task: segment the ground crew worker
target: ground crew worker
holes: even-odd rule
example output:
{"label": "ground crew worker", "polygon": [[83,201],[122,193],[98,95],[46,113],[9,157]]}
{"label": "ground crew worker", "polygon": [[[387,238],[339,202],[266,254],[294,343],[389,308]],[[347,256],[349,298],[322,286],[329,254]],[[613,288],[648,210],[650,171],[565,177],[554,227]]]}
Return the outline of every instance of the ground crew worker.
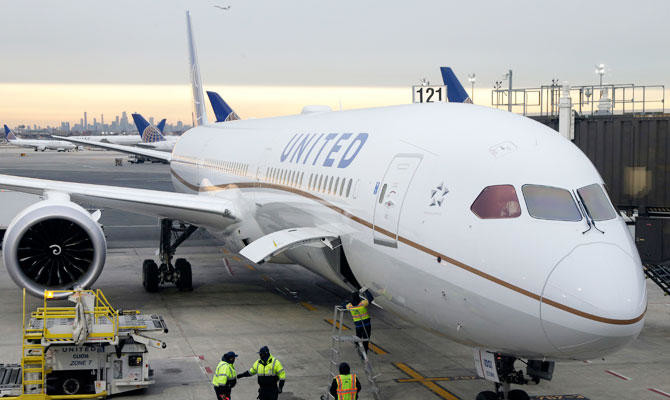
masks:
{"label": "ground crew worker", "polygon": [[364,341],[362,343],[366,354],[368,350],[371,333],[371,320],[367,308],[369,304],[368,300],[364,298],[362,300],[358,292],[352,292],[350,302],[346,306],[347,310],[350,312],[355,325],[356,336]]}
{"label": "ground crew worker", "polygon": [[231,397],[231,392],[237,381],[237,374],[233,365],[237,356],[234,352],[230,351],[223,355],[221,360],[216,368],[212,382],[216,394],[217,400],[229,400]]}
{"label": "ground crew worker", "polygon": [[332,381],[329,392],[337,400],[357,400],[358,394],[361,390],[361,385],[357,378],[356,374],[351,374],[349,365],[345,362],[344,362],[339,365],[339,374]]}
{"label": "ground crew worker", "polygon": [[238,375],[238,378],[248,377],[254,375],[258,376],[259,391],[258,400],[277,400],[279,393],[282,393],[285,382],[286,375],[281,362],[271,355],[268,346],[263,346],[259,351],[259,358],[248,371]]}

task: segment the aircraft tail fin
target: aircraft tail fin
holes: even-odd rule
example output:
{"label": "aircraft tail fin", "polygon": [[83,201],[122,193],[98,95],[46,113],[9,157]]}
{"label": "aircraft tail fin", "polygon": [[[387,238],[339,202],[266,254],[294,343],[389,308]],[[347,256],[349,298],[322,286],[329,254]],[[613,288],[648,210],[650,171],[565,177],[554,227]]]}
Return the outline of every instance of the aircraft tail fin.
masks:
{"label": "aircraft tail fin", "polygon": [[165,123],[166,125],[166,120],[164,117],[156,126],[161,133],[164,133]]}
{"label": "aircraft tail fin", "polygon": [[159,130],[154,126],[149,123],[143,116],[137,113],[133,113],[132,116],[142,140],[143,143],[151,143],[158,142],[166,140]]}
{"label": "aircraft tail fin", "polygon": [[17,138],[15,135],[7,125],[5,123],[4,127],[5,135],[4,135],[6,140],[9,141],[16,140]]}
{"label": "aircraft tail fin", "polygon": [[449,102],[464,103],[472,103],[471,99],[451,68],[449,67],[442,67],[440,68],[444,83],[447,87],[447,95]]}
{"label": "aircraft tail fin", "polygon": [[234,120],[239,120],[239,117],[218,93],[211,91],[207,91],[208,96],[216,117],[216,122],[224,122]]}
{"label": "aircraft tail fin", "polygon": [[205,125],[208,123],[206,114],[202,83],[195,45],[195,41],[192,30],[190,13],[187,9],[186,14],[186,20],[189,52],[190,76],[193,94],[195,122],[195,126]]}

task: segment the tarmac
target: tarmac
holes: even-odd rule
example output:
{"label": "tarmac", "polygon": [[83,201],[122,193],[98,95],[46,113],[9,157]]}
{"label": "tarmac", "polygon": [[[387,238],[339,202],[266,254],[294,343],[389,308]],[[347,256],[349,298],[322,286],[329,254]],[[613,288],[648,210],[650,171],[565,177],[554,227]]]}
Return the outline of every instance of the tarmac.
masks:
{"label": "tarmac", "polygon": [[[260,347],[267,344],[286,369],[287,383],[279,400],[318,399],[330,383],[329,373],[333,306],[342,302],[348,294],[333,284],[297,265],[254,264],[222,248],[220,244],[204,233],[186,241],[177,251],[177,257],[186,257],[193,266],[193,292],[181,292],[169,286],[156,293],[145,293],[141,281],[141,264],[145,258],[155,258],[159,234],[157,220],[114,210],[101,210],[109,247],[105,269],[95,284],[116,307],[163,315],[170,332],[160,337],[169,344],[165,350],[152,349],[150,356],[157,383],[145,391],[113,397],[119,399],[173,400],[214,398],[211,384],[212,372],[223,353],[233,351],[240,355],[235,365],[239,374],[249,368],[255,360]],[[474,399],[478,392],[492,389],[492,384],[475,377],[472,348],[455,343],[403,321],[397,316],[373,307],[373,361],[383,399]],[[670,298],[648,280],[648,308],[644,331],[633,344],[604,360],[556,363],[553,381],[522,387],[535,399],[670,399]],[[164,190],[172,190],[167,166],[162,164],[127,165],[125,156],[109,152],[87,150],[69,153],[41,152],[4,146],[0,147],[0,173],[59,180]],[[18,362],[20,354],[21,293],[1,265],[0,270],[0,362]],[[360,376],[364,389],[359,399],[372,399],[359,359],[350,344],[343,347],[343,357]],[[255,377],[239,380],[233,392],[233,399],[255,399],[258,392]],[[113,160],[124,158],[124,165],[116,168]],[[223,257],[230,262],[230,270],[224,265]],[[30,305],[37,306],[38,300],[33,298]],[[350,320],[344,326],[353,327]]]}

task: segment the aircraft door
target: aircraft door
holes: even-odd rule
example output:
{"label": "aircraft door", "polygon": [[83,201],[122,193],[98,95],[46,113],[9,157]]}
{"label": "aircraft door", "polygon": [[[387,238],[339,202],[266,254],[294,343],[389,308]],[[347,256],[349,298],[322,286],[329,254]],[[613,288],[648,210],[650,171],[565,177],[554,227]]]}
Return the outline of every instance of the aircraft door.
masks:
{"label": "aircraft door", "polygon": [[418,154],[397,154],[391,161],[379,186],[375,200],[374,214],[373,219],[373,239],[375,244],[393,247],[397,247],[397,236],[400,216],[409,186],[422,159],[422,155]]}

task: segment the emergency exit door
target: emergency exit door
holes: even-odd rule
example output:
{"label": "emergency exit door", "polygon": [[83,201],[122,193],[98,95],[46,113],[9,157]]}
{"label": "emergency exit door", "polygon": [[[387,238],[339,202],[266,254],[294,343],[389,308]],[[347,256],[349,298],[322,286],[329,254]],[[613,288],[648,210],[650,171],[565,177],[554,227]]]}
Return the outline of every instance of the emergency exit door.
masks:
{"label": "emergency exit door", "polygon": [[399,221],[408,189],[422,158],[421,154],[398,154],[392,159],[380,184],[376,194],[373,221],[374,228],[373,233],[373,239],[375,244],[393,247],[397,247],[397,238]]}

